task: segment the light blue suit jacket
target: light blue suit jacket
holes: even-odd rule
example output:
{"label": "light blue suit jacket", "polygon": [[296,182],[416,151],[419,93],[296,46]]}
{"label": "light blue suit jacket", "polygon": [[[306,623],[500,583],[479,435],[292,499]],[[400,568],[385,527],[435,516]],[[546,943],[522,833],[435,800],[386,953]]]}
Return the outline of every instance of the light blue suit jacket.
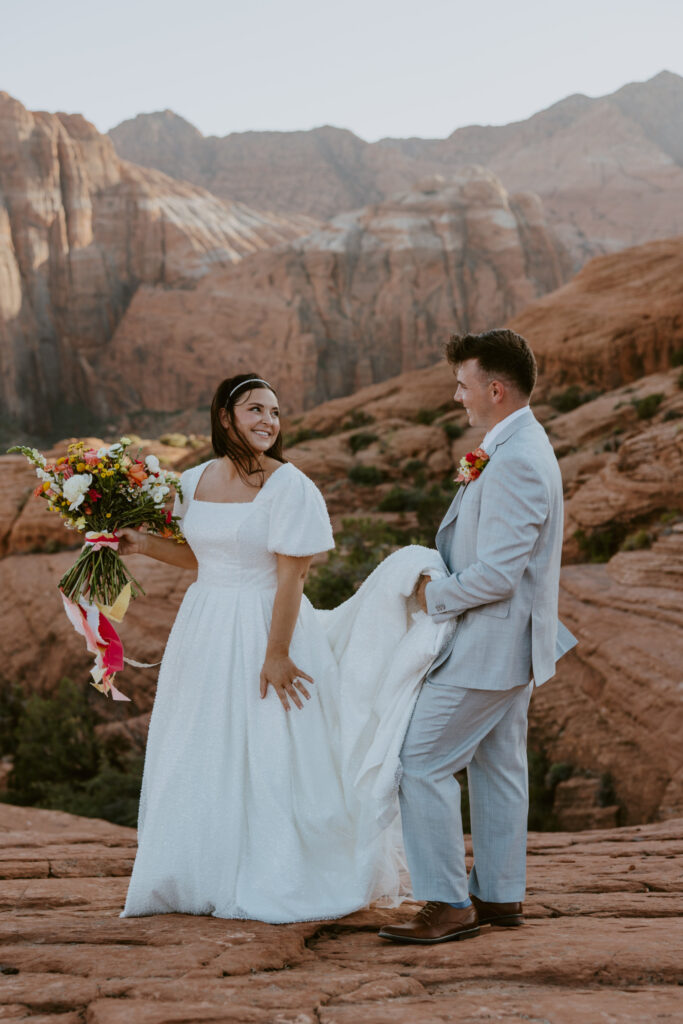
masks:
{"label": "light blue suit jacket", "polygon": [[452,574],[444,580],[435,580],[426,586],[427,609],[436,621],[456,618],[456,631],[428,674],[431,681],[478,689],[504,690],[528,683],[531,675],[539,686],[554,675],[556,660],[577,642],[558,619],[558,597],[563,528],[563,491],[559,465],[543,428],[529,409],[504,428],[491,444],[490,460],[477,480],[461,486],[439,528],[435,544]]}

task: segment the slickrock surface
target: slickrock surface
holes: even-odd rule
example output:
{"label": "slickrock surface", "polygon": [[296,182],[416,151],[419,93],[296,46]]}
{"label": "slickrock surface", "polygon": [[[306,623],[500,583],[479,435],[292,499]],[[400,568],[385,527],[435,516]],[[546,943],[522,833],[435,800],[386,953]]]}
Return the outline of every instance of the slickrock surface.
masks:
{"label": "slickrock surface", "polygon": [[[230,372],[258,371],[277,383],[283,408],[289,410],[305,408],[439,359],[444,340],[454,329],[479,329],[509,320],[529,303],[561,285],[570,275],[565,252],[545,223],[542,207],[534,195],[509,196],[495,176],[481,168],[467,168],[449,182],[431,178],[376,205],[342,215],[311,234],[206,276],[194,290],[169,292],[161,287],[140,287],[100,363],[107,384],[110,408],[132,417],[208,405],[217,381]],[[154,374],[140,373],[140,337],[154,366]]]}
{"label": "slickrock surface", "polygon": [[326,126],[307,132],[250,132],[207,138],[171,111],[138,116],[115,127],[110,134],[119,152],[126,158],[202,186],[220,196],[283,211],[302,211],[325,219],[349,209],[379,201],[430,173],[453,174],[466,164],[480,164],[495,172],[510,191],[533,191],[542,197],[553,223],[572,252],[577,270],[592,255],[683,232],[683,134],[680,111],[683,100],[683,78],[665,71],[646,82],[634,83],[600,99],[575,94],[523,121],[501,126],[471,126],[458,129],[445,139],[385,139],[370,145],[348,131]]}
{"label": "slickrock surface", "polygon": [[[104,386],[96,371],[97,357],[123,315],[140,283],[157,284],[166,289],[187,288],[214,266],[231,264],[247,255],[309,231],[315,223],[308,217],[260,213],[239,203],[223,201],[197,187],[173,180],[158,171],[143,169],[119,159],[108,136],[102,136],[81,115],[31,113],[6,93],[0,93],[0,362],[3,372],[0,381],[3,427],[13,420],[33,434],[68,428],[81,404],[94,416],[104,412],[98,397]],[[140,373],[140,353],[135,372]]]}
{"label": "slickrock surface", "polygon": [[0,1019],[49,1024],[193,1024],[200,1021],[271,1024],[376,1024],[536,1020],[561,1024],[583,1021],[628,1024],[681,1020],[683,969],[683,821],[587,833],[532,834],[529,841],[527,923],[522,929],[484,929],[473,941],[418,947],[386,943],[375,934],[381,924],[402,920],[416,908],[411,904],[392,910],[369,908],[341,920],[279,926],[178,915],[121,920],[119,916],[135,851],[135,831],[61,813],[0,805]]}

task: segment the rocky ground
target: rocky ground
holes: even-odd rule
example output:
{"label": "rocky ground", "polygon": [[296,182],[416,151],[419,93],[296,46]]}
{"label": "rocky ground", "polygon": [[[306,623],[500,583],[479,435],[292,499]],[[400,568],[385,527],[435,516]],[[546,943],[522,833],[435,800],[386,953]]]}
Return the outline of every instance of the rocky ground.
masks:
{"label": "rocky ground", "polygon": [[135,849],[135,830],[55,812],[0,805],[0,1019],[45,1024],[164,1024],[205,1021],[262,1024],[396,1024],[405,1022],[535,1021],[550,1024],[674,1021],[681,1020],[683,972],[683,818],[658,824],[586,833],[535,834],[530,837],[527,924],[518,930],[484,928],[476,940],[422,948],[385,943],[375,935],[380,924],[401,919],[414,908],[365,910],[338,921],[277,926],[181,915],[119,920]]}

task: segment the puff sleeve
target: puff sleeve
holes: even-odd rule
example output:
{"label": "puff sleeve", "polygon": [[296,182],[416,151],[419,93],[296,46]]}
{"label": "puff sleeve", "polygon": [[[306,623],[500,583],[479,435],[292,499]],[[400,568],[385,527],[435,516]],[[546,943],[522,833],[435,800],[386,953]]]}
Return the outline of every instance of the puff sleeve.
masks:
{"label": "puff sleeve", "polygon": [[184,534],[183,524],[184,518],[187,512],[199,478],[206,467],[209,463],[204,463],[199,466],[190,468],[182,473],[180,477],[180,483],[183,494],[183,499],[181,500],[177,492],[175,494],[172,514],[179,517],[180,523],[180,529]]}
{"label": "puff sleeve", "polygon": [[271,502],[267,546],[269,552],[292,556],[304,557],[327,551],[334,547],[333,534],[325,501],[317,486],[304,474],[290,463],[275,472],[281,476]]}

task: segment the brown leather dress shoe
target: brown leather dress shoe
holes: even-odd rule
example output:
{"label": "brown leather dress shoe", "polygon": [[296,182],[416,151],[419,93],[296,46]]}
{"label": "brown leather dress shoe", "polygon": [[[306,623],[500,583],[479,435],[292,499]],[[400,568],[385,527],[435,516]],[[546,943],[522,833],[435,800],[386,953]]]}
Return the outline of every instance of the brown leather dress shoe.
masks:
{"label": "brown leather dress shoe", "polygon": [[504,903],[485,902],[471,894],[471,900],[477,911],[480,926],[488,923],[495,926],[512,927],[518,927],[524,925],[523,910],[522,902]]}
{"label": "brown leather dress shoe", "polygon": [[476,937],[479,933],[477,913],[473,905],[463,908],[455,908],[444,902],[429,901],[420,909],[412,920],[404,924],[384,926],[379,933],[379,937],[395,941],[423,944],[430,944]]}

